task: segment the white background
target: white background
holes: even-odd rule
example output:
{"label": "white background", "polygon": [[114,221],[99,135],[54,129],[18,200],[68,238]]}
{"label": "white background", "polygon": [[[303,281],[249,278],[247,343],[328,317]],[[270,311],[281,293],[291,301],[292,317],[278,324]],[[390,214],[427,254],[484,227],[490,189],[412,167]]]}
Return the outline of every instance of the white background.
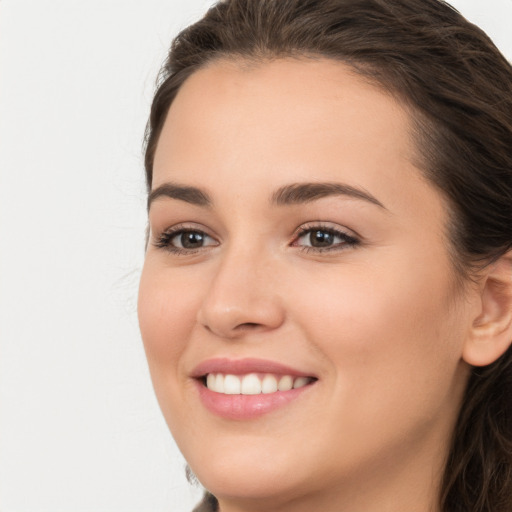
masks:
{"label": "white background", "polygon": [[[0,489],[0,512],[189,512],[201,492],[185,483],[184,463],[165,426],[152,391],[137,326],[136,313],[137,281],[143,259],[145,204],[141,144],[156,74],[165,56],[171,37],[206,10],[211,0],[0,0]],[[512,58],[512,0],[457,0],[454,5],[488,32],[508,58]]]}

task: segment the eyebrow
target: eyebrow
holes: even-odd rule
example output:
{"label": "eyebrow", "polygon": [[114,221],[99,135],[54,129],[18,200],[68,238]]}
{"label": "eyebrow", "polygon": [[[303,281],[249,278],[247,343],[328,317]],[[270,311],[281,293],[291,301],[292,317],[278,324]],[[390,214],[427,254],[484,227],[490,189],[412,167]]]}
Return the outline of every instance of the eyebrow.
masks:
{"label": "eyebrow", "polygon": [[278,189],[272,196],[272,202],[277,205],[291,205],[307,203],[322,198],[335,195],[341,195],[366,201],[382,208],[386,209],[384,205],[376,198],[366,190],[346,184],[331,182],[315,182],[311,183],[297,183],[284,186]]}
{"label": "eyebrow", "polygon": [[209,207],[212,205],[212,201],[208,194],[197,187],[180,185],[175,183],[168,182],[152,190],[148,197],[147,204],[148,211],[153,202],[158,198],[163,197],[180,200],[195,205],[205,207]]}
{"label": "eyebrow", "polygon": [[[341,195],[366,201],[385,209],[387,208],[376,198],[366,190],[346,184],[331,182],[315,182],[309,183],[297,183],[286,185],[280,188],[272,194],[271,202],[277,206],[303,204],[334,195]],[[195,205],[203,207],[208,207],[212,206],[213,202],[209,195],[198,187],[182,185],[170,182],[166,182],[155,189],[148,196],[147,206],[148,210],[153,202],[158,198],[163,197],[180,200]]]}

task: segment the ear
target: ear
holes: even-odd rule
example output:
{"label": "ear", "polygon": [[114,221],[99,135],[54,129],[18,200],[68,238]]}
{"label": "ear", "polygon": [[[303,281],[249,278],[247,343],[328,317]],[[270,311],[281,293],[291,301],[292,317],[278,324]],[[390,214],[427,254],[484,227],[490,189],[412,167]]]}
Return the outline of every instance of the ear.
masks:
{"label": "ear", "polygon": [[479,289],[480,297],[480,306],[479,311],[472,324],[469,335],[464,344],[462,356],[467,363],[474,366],[485,366],[491,364],[504,354],[512,343],[512,251],[509,251],[497,261],[485,269]]}

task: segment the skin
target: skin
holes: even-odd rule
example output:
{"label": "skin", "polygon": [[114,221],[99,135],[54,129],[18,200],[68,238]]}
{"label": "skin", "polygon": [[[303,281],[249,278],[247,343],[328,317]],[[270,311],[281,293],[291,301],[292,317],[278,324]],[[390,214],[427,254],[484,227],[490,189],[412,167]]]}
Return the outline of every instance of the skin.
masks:
{"label": "skin", "polygon": [[[149,210],[150,238],[140,286],[139,307],[140,326],[157,398],[175,440],[201,483],[218,497],[222,511],[437,512],[437,498],[448,445],[468,376],[468,366],[461,357],[481,306],[478,292],[458,287],[445,235],[449,211],[441,194],[420,175],[408,115],[389,95],[364,81],[343,64],[325,60],[288,59],[256,65],[219,61],[195,73],[182,87],[171,107],[156,150],[153,190],[168,182],[199,188],[212,198],[209,206],[163,196],[156,197]],[[247,421],[228,420],[214,415],[203,407],[190,373],[197,364],[212,357],[246,358],[255,357],[280,362],[319,377],[317,382],[297,400],[269,414]],[[298,204],[273,204],[271,199],[277,188],[303,182],[342,183],[369,193],[383,205],[339,193]],[[207,246],[179,255],[154,244],[166,229],[179,225],[207,233]],[[318,226],[338,229],[360,240],[356,245],[338,243],[323,253],[308,247],[309,237],[297,235],[299,228]]]}

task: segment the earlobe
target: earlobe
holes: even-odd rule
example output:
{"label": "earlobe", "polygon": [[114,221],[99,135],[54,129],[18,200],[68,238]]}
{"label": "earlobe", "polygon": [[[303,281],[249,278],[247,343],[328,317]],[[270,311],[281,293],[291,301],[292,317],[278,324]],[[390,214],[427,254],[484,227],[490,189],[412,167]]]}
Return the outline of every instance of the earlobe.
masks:
{"label": "earlobe", "polygon": [[509,347],[512,343],[512,251],[509,251],[497,261],[488,267],[485,272],[480,290],[481,307],[478,315],[474,318],[469,335],[465,342],[462,356],[465,362],[473,366],[486,366],[497,360]]}

